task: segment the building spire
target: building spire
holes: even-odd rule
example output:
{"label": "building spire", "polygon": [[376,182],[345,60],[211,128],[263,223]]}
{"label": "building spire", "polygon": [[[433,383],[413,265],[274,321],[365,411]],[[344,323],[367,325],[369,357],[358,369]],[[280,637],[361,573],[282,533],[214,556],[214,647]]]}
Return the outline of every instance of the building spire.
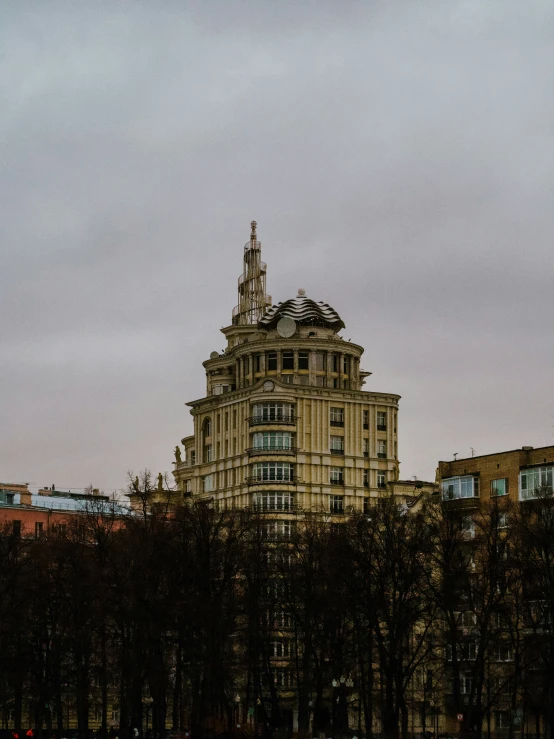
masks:
{"label": "building spire", "polygon": [[257,239],[257,221],[251,221],[251,230],[250,241],[244,246],[244,270],[238,281],[238,305],[233,309],[232,321],[233,325],[255,325],[263,316],[267,307],[271,305],[271,297],[266,295],[266,275],[267,265],[261,261],[261,244]]}

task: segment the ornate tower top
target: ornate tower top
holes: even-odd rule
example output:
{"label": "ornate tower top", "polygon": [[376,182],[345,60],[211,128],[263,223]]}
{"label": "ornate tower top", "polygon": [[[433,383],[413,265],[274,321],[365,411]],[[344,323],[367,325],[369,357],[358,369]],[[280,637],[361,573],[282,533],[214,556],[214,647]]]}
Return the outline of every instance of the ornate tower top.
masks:
{"label": "ornate tower top", "polygon": [[244,270],[238,281],[238,305],[233,309],[232,320],[233,325],[256,325],[265,313],[267,307],[271,305],[271,297],[266,294],[266,277],[267,265],[261,261],[261,244],[257,239],[257,222],[252,220],[250,240],[244,247]]}

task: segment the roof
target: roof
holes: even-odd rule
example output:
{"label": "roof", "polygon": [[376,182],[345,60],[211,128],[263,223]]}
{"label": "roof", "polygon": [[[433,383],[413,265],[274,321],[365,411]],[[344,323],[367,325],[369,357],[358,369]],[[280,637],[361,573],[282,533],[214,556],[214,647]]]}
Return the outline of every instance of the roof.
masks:
{"label": "roof", "polygon": [[335,310],[330,306],[322,301],[316,302],[307,297],[302,293],[294,298],[277,304],[268,309],[258,324],[259,328],[269,329],[275,328],[280,319],[284,317],[292,318],[297,324],[329,327],[336,331],[345,328],[345,324]]}

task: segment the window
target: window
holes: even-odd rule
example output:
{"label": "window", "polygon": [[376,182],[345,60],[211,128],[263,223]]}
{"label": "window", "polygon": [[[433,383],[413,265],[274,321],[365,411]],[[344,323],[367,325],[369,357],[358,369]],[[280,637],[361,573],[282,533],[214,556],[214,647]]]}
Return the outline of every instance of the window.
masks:
{"label": "window", "polygon": [[331,484],[343,485],[344,481],[344,471],[342,467],[331,467],[330,472],[330,480]]}
{"label": "window", "polygon": [[268,352],[267,357],[267,371],[277,371],[277,358],[278,360],[277,352]]}
{"label": "window", "polygon": [[13,493],[6,493],[5,496],[6,504],[9,505],[13,505],[14,503],[15,498],[15,494]]}
{"label": "window", "polygon": [[367,439],[363,439],[363,453],[364,457],[369,457],[369,439],[365,438]]}
{"label": "window", "polygon": [[[469,661],[475,661],[477,654],[477,643],[474,641],[467,641],[458,645],[457,656],[458,654],[458,660]],[[453,653],[452,646],[449,642],[446,646],[446,657],[449,662],[453,661]]]}
{"label": "window", "polygon": [[343,357],[343,374],[348,374],[348,359],[345,355],[345,357]]}
{"label": "window", "polygon": [[113,709],[111,713],[111,721],[115,723],[119,723],[120,719],[120,713],[119,709]]}
{"label": "window", "polygon": [[461,529],[463,534],[465,538],[469,539],[473,539],[475,536],[475,523],[472,516],[463,516],[461,520]]}
{"label": "window", "polygon": [[293,494],[286,492],[278,492],[270,491],[256,494],[254,498],[254,505],[257,510],[291,510],[293,507]]}
{"label": "window", "polygon": [[339,355],[335,353],[333,353],[331,358],[332,366],[332,372],[336,372],[335,373],[339,372]]}
{"label": "window", "polygon": [[39,521],[35,522],[35,538],[41,538],[43,534],[43,522]]}
{"label": "window", "polygon": [[460,675],[460,694],[467,695],[471,694],[472,688],[472,679],[471,675]]}
{"label": "window", "polygon": [[207,475],[202,478],[203,486],[203,492],[211,492],[215,489],[214,484],[214,475],[212,474],[208,474],[210,475]]}
{"label": "window", "polygon": [[250,371],[250,364],[249,357],[247,356],[243,358],[243,363],[244,375],[248,375]]}
{"label": "window", "polygon": [[100,708],[96,708],[94,712],[94,721],[100,723],[102,720],[102,715],[103,717],[102,711]]}
{"label": "window", "polygon": [[276,450],[287,450],[292,449],[292,435],[290,432],[278,431],[270,431],[266,432],[258,432],[253,435],[253,449]]}
{"label": "window", "polygon": [[386,441],[384,440],[378,440],[377,451],[377,457],[380,458],[386,458],[387,456]]}
{"label": "window", "polygon": [[364,470],[363,473],[363,481],[364,487],[369,487],[369,472],[368,470]]}
{"label": "window", "polygon": [[509,518],[507,513],[506,512],[502,512],[498,514],[498,519],[497,528],[500,530],[507,529],[508,527],[508,522]]}
{"label": "window", "polygon": [[275,612],[273,619],[273,624],[274,628],[279,629],[287,629],[292,628],[293,623],[292,614],[284,609],[280,609]]}
{"label": "window", "polygon": [[370,498],[368,497],[364,497],[363,504],[363,513],[365,514],[369,514],[370,510]]}
{"label": "window", "polygon": [[502,479],[491,480],[491,497],[496,497],[503,496],[507,495],[508,491],[508,478],[500,478]]}
{"label": "window", "polygon": [[340,455],[344,455],[344,438],[341,436],[330,436],[330,450],[332,454]]}
{"label": "window", "polygon": [[206,418],[203,423],[203,431],[204,437],[211,437],[212,427],[212,425],[211,418]]}
{"label": "window", "polygon": [[477,620],[476,613],[472,611],[465,611],[460,614],[459,621],[460,626],[465,629],[471,629],[476,626]]}
{"label": "window", "polygon": [[294,353],[291,351],[285,351],[282,355],[282,370],[294,370]]}
{"label": "window", "polygon": [[211,444],[204,446],[204,462],[211,462],[213,458],[212,453],[212,446]]}
{"label": "window", "polygon": [[363,428],[367,430],[368,428],[369,430],[369,410],[364,410],[363,413]]}
{"label": "window", "polygon": [[510,711],[506,710],[496,710],[495,713],[495,729],[510,729]]}
{"label": "window", "polygon": [[286,384],[293,384],[294,376],[293,374],[287,374],[285,375],[281,375],[281,381]]}
{"label": "window", "polygon": [[377,430],[382,431],[386,431],[387,427],[386,418],[386,412],[381,411],[377,411]]}
{"label": "window", "polygon": [[21,520],[13,520],[12,523],[12,530],[13,536],[18,537],[22,536],[21,535]]}
{"label": "window", "polygon": [[377,487],[382,489],[386,488],[386,472],[384,471],[378,471],[377,474]]}
{"label": "window", "polygon": [[195,465],[196,463],[196,454],[195,450],[191,450],[190,455],[190,463],[191,465]]}
{"label": "window", "polygon": [[271,642],[271,654],[273,657],[277,657],[281,658],[286,657],[290,657],[291,652],[290,645],[290,641],[287,639],[281,639]]}
{"label": "window", "polygon": [[293,682],[292,673],[290,669],[285,667],[275,667],[274,670],[274,683],[277,688],[284,689],[290,688],[293,686]]}
{"label": "window", "polygon": [[315,371],[326,371],[326,364],[327,366],[326,358],[326,354],[323,352],[315,352]]}
{"label": "window", "polygon": [[271,521],[266,523],[264,527],[265,535],[269,540],[290,539],[294,530],[293,522],[289,520],[281,520],[277,521]]}
{"label": "window", "polygon": [[338,378],[334,378],[332,381],[332,385],[333,389],[337,389],[340,387]]}
{"label": "window", "polygon": [[253,417],[254,421],[259,423],[263,422],[282,421],[288,422],[290,421],[294,421],[294,407],[292,403],[271,402],[256,404],[253,407]]}
{"label": "window", "polygon": [[507,645],[499,645],[496,650],[495,659],[499,662],[513,662],[513,652],[511,646]]}
{"label": "window", "polygon": [[298,355],[298,370],[309,370],[309,352],[300,351]]}
{"label": "window", "polygon": [[479,497],[479,477],[468,475],[466,476],[453,477],[442,481],[441,485],[442,489],[443,500],[449,500],[465,498]]}
{"label": "window", "polygon": [[344,427],[344,408],[330,407],[330,425],[337,427]]}
{"label": "window", "polygon": [[186,480],[184,483],[184,492],[188,494],[190,494],[192,491],[192,484],[191,480]]}
{"label": "window", "polygon": [[231,392],[236,388],[232,385],[228,384],[218,384],[213,386],[212,395],[220,395],[226,393]]}
{"label": "window", "polygon": [[330,513],[340,514],[344,513],[344,496],[331,495],[330,498]]}
{"label": "window", "polygon": [[256,353],[253,358],[254,362],[254,371],[259,374],[262,370],[262,356],[260,353]]}
{"label": "window", "polygon": [[281,481],[285,482],[294,480],[294,466],[292,463],[282,462],[261,462],[253,465],[253,477],[255,481]]}
{"label": "window", "polygon": [[553,477],[554,466],[544,466],[542,467],[537,467],[520,471],[519,478],[519,492],[521,500],[533,499],[538,497],[543,493],[547,495],[552,495]]}

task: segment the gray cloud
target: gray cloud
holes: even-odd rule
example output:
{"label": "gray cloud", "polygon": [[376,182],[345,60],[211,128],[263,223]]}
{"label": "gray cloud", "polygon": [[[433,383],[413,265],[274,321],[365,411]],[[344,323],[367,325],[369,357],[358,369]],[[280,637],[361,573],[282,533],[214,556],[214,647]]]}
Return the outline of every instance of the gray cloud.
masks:
{"label": "gray cloud", "polygon": [[364,366],[373,373],[367,388],[401,393],[400,452],[403,476],[432,477],[437,458],[536,444],[553,443],[552,381],[554,118],[554,8],[547,1],[454,0],[450,2],[243,2],[138,3],[17,3],[0,10],[0,234],[4,266],[0,273],[1,388],[0,478],[79,487],[91,481],[107,488],[123,486],[126,468],[170,469],[172,447],[191,428],[184,402],[204,394],[202,359],[224,344],[218,329],[229,322],[250,219],[257,218],[274,301],[288,298],[302,285],[312,297],[330,302],[348,324],[344,335],[366,347]]}

